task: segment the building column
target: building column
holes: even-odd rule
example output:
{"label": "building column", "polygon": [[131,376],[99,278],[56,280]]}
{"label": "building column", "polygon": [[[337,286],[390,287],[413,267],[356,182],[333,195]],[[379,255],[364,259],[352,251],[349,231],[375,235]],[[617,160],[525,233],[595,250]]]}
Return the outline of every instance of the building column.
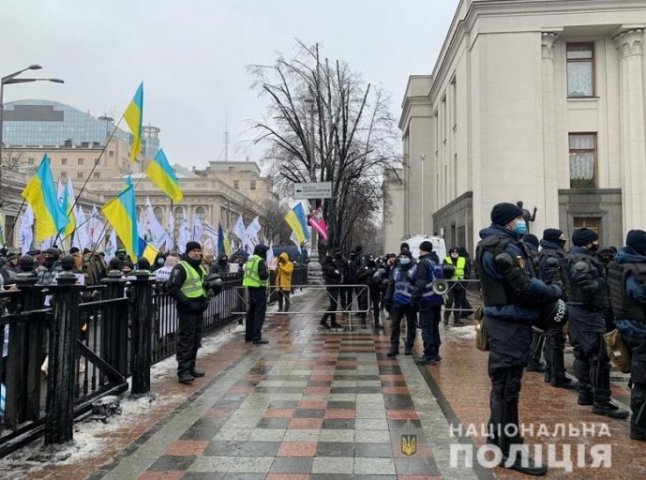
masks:
{"label": "building column", "polygon": [[558,33],[548,32],[542,32],[541,37],[542,65],[542,100],[543,120],[542,124],[543,136],[543,165],[544,187],[544,212],[538,212],[544,216],[544,227],[549,228],[558,228],[559,222],[558,191],[558,175],[556,145],[555,103],[554,54],[554,45],[558,37]]}
{"label": "building column", "polygon": [[646,146],[644,100],[643,53],[644,27],[625,31],[614,37],[619,54],[620,88],[620,114],[622,181],[622,218],[624,231],[637,228],[644,228],[643,221],[646,216],[646,160]]}

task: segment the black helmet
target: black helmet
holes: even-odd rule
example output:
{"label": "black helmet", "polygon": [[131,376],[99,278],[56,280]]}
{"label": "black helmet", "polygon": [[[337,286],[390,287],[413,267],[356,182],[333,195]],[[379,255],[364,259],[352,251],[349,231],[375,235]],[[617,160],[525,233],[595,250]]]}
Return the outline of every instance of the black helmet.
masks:
{"label": "black helmet", "polygon": [[546,304],[541,311],[540,316],[535,325],[539,329],[544,331],[551,330],[557,330],[562,328],[568,320],[568,310],[564,301],[560,299],[554,302]]}

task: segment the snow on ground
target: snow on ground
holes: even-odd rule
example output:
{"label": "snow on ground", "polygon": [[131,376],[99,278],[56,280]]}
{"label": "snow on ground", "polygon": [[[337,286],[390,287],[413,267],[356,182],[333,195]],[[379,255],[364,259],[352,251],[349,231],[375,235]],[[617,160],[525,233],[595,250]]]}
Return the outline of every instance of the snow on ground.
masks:
{"label": "snow on ground", "polygon": [[463,326],[452,326],[443,330],[440,330],[440,336],[446,336],[457,337],[467,339],[476,339],[476,325],[465,325]]}
{"label": "snow on ground", "polygon": [[[129,389],[120,396],[121,414],[107,418],[107,424],[100,421],[78,421],[74,426],[74,440],[72,444],[52,449],[45,449],[42,438],[0,460],[0,470],[3,479],[19,480],[30,478],[30,474],[51,463],[62,464],[74,464],[104,452],[104,450],[110,443],[111,434],[120,430],[137,424],[150,413],[151,409],[170,403],[180,403],[186,399],[186,395],[157,395],[129,398],[130,379],[128,379]],[[244,330],[244,325],[236,325],[226,327],[212,335],[203,338],[199,356],[207,355],[216,352],[226,343]],[[176,360],[173,356],[151,366],[151,384],[159,383],[168,377],[176,377]]]}

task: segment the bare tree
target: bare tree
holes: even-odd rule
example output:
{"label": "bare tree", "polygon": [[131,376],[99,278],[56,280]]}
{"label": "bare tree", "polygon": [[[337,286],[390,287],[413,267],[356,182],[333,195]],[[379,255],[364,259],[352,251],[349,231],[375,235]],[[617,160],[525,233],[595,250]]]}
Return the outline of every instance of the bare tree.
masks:
{"label": "bare tree", "polygon": [[289,227],[284,220],[285,215],[287,214],[288,208],[275,199],[273,199],[265,203],[264,217],[266,221],[265,228],[265,232],[267,236],[267,241],[272,241],[277,245],[287,244],[289,241],[290,231]]}
{"label": "bare tree", "polygon": [[257,142],[268,141],[270,145],[264,159],[272,163],[272,173],[278,189],[284,193],[289,194],[294,183],[313,181],[332,182],[332,198],[323,202],[324,217],[328,225],[328,247],[348,248],[352,240],[352,231],[357,222],[368,221],[380,205],[382,194],[382,176],[384,168],[395,167],[399,161],[393,150],[396,140],[393,117],[390,112],[388,95],[382,90],[365,83],[346,63],[321,58],[318,44],[308,47],[299,41],[297,55],[288,61],[281,55],[273,66],[251,66],[250,70],[256,79],[254,86],[262,96],[269,99],[267,119],[253,123],[258,133]]}

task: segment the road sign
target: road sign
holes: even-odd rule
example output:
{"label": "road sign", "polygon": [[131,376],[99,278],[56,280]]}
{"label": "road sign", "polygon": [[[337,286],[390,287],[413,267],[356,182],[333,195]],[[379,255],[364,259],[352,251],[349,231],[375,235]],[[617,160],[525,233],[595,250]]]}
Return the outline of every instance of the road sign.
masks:
{"label": "road sign", "polygon": [[315,199],[332,198],[332,186],[331,182],[314,182],[312,183],[295,183],[294,196],[295,199]]}

